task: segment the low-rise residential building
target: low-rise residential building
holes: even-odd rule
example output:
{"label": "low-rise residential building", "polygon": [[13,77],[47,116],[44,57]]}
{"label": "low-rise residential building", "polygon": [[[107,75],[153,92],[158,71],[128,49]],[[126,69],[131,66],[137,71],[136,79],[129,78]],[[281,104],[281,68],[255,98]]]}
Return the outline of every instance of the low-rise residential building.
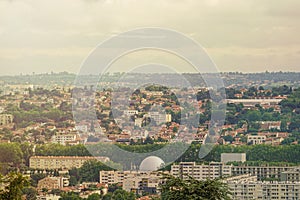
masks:
{"label": "low-rise residential building", "polygon": [[61,188],[69,186],[69,179],[65,177],[46,177],[38,181],[38,183],[37,187],[38,191],[42,191],[44,189],[48,189],[46,190],[50,191],[54,189],[63,189]]}
{"label": "low-rise residential building", "polygon": [[13,123],[13,118],[14,120],[13,115],[9,114],[0,114],[0,126],[3,125],[5,125]]}
{"label": "low-rise residential building", "polygon": [[270,107],[275,107],[283,100],[281,99],[227,99],[227,103],[240,104],[241,102],[244,106],[244,108],[252,108],[256,106],[254,105],[260,104],[258,105],[264,106],[268,105]]}
{"label": "low-rise residential building", "polygon": [[270,129],[280,130],[281,125],[281,121],[261,121],[257,122],[260,124],[260,130],[272,130]]}
{"label": "low-rise residential building", "polygon": [[78,135],[76,134],[71,133],[69,134],[57,134],[53,136],[52,137],[52,143],[56,143],[64,145],[69,144],[78,144],[80,143],[80,139]]}
{"label": "low-rise residential building", "polygon": [[124,115],[129,116],[135,115],[138,114],[138,110],[124,110]]}
{"label": "low-rise residential building", "polygon": [[266,140],[266,136],[262,135],[263,136],[259,135],[248,135],[247,139],[247,143],[250,144],[254,144],[252,145],[259,144],[263,144]]}

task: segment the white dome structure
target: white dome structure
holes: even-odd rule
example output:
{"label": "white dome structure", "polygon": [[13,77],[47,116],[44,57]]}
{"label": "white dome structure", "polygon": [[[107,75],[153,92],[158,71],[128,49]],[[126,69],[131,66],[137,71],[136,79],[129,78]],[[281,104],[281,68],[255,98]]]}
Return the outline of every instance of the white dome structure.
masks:
{"label": "white dome structure", "polygon": [[159,169],[165,165],[164,161],[160,158],[155,156],[150,156],[146,158],[141,162],[139,169],[141,171],[155,171]]}

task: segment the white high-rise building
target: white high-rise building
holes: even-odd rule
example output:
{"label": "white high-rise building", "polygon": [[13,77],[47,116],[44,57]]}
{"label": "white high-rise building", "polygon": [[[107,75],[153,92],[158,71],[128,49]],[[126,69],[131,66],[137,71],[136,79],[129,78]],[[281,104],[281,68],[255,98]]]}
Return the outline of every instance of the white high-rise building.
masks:
{"label": "white high-rise building", "polygon": [[207,164],[197,164],[194,162],[182,162],[178,164],[173,164],[171,167],[171,173],[172,175],[186,179],[190,176],[198,180],[202,180],[210,178],[211,179],[229,176],[231,176],[231,165],[226,165],[222,163],[214,162]]}

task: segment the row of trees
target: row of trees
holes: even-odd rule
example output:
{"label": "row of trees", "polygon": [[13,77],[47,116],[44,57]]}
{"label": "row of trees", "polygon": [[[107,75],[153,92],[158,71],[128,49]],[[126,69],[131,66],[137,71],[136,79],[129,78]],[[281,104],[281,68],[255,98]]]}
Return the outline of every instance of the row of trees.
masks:
{"label": "row of trees", "polygon": [[[247,160],[252,161],[280,162],[300,163],[299,153],[300,151],[300,145],[284,145],[280,146],[264,145],[242,145],[238,146],[224,145],[219,145],[215,146],[211,152],[203,159],[199,159],[198,154],[201,145],[196,143],[192,143],[187,150],[177,161],[195,161],[199,162],[204,161],[220,161],[220,157],[221,153],[228,153],[232,152],[241,153],[247,153]],[[95,156],[102,155],[106,155],[110,157],[114,160],[117,155],[113,155],[112,148],[111,150],[112,145],[105,144],[91,145],[86,147],[82,145],[68,146],[57,145],[51,144],[46,145],[38,145],[36,148],[36,154],[39,155],[68,156],[66,155],[75,156],[91,156],[90,152],[85,148],[87,147]],[[127,151],[139,153],[143,153],[152,152],[157,150],[165,146],[165,144],[158,144],[136,145],[121,145],[120,143],[119,147]],[[172,151],[169,151],[170,155],[172,155]],[[182,148],[179,145],[178,148]]]}
{"label": "row of trees", "polygon": [[89,160],[91,161],[87,161],[79,168],[71,168],[73,169],[69,170],[70,180],[70,185],[74,186],[81,182],[99,182],[99,171],[103,171],[114,170],[101,162],[96,160]]}
{"label": "row of trees", "polygon": [[288,95],[292,93],[292,88],[286,85],[282,85],[284,86],[273,87],[270,89],[266,90],[263,86],[255,87],[253,86],[248,88],[248,90],[242,93],[241,92],[239,89],[231,88],[227,88],[225,89],[227,98],[232,99],[238,98],[234,95],[238,94],[242,94],[242,97],[243,98],[263,97],[269,97],[273,96],[274,97],[280,95]]}
{"label": "row of trees", "polygon": [[13,171],[19,169],[23,169],[26,168],[24,167],[29,165],[29,159],[33,154],[33,147],[31,144],[27,143],[0,143],[0,173],[5,174],[6,174],[10,171]]}
{"label": "row of trees", "polygon": [[[20,168],[22,169],[29,165],[29,159],[31,155],[50,156],[91,156],[90,152],[94,152],[94,156],[102,156],[107,155],[113,160],[118,158],[118,155],[114,155],[112,148],[111,150],[112,145],[104,144],[93,145],[87,146],[81,145],[69,146],[65,146],[57,144],[36,145],[35,155],[32,150],[32,145],[27,143],[0,143],[0,154],[1,172],[6,173],[14,169]],[[279,162],[300,163],[299,153],[300,151],[300,145],[283,145],[279,146],[263,145],[243,145],[239,146],[221,145],[215,146],[211,152],[203,159],[199,159],[198,154],[201,145],[193,142],[188,149],[177,161],[195,161],[199,162],[204,161],[219,161],[221,153],[228,152],[240,152],[247,153],[247,160],[252,161]],[[119,145],[119,147],[127,151],[139,153],[146,153],[155,151],[165,146],[165,144],[148,144],[146,145]],[[172,155],[173,151],[170,150],[169,154]],[[127,158],[124,158],[124,163]],[[178,148],[182,148],[179,145]]]}
{"label": "row of trees", "polygon": [[[300,145],[283,145],[279,146],[263,145],[243,145],[239,146],[221,145],[215,146],[209,154],[205,158],[200,159],[198,154],[201,147],[200,144],[193,143],[188,149],[177,161],[194,161],[199,162],[216,161],[220,161],[220,157],[221,153],[246,153],[248,162],[266,163],[295,164],[300,164],[299,151],[300,153]],[[19,169],[23,171],[27,169],[29,165],[29,159],[33,154],[31,145],[26,143],[21,144],[19,143],[0,143],[0,172],[3,174]],[[69,146],[56,145],[50,144],[52,145],[37,145],[35,155],[70,156],[91,156],[90,152],[83,145]],[[86,163],[79,169],[74,169],[70,170],[71,182],[74,185],[79,182],[86,181],[98,181],[99,177],[99,170],[108,170],[112,169],[95,160]],[[149,153],[164,147],[164,144],[150,144],[146,145],[134,145],[130,146],[126,145],[120,145],[119,147],[125,149],[123,150],[139,153]],[[104,146],[102,144],[98,145],[93,145],[88,147],[92,152],[93,150],[95,156],[103,156],[103,154],[107,154],[113,161],[120,159],[113,151],[109,145]],[[111,162],[109,165],[116,169],[122,168],[120,165]],[[129,168],[132,161],[128,158],[119,161],[125,164],[127,159],[128,161]],[[170,149],[167,155],[174,156],[174,150]],[[140,160],[143,160],[144,157],[141,156]],[[182,148],[179,145],[178,148]]]}

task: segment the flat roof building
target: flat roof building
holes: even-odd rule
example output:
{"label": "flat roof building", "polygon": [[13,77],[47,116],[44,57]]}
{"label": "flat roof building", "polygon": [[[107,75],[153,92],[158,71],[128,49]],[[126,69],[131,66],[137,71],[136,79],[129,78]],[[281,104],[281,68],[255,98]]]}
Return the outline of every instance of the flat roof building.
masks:
{"label": "flat roof building", "polygon": [[186,179],[190,176],[196,179],[197,180],[202,180],[210,178],[211,179],[222,177],[231,176],[231,165],[226,165],[222,163],[214,162],[207,164],[197,164],[194,162],[182,162],[178,164],[173,164],[171,167],[171,171],[170,173],[174,176],[180,177],[181,178]]}
{"label": "flat roof building", "polygon": [[280,166],[252,166],[242,165],[240,166],[232,166],[231,171],[233,176],[236,176],[246,174],[250,174],[254,176],[257,176],[258,180],[264,180],[270,178],[278,180],[282,179],[281,178],[281,173],[287,171],[294,169],[296,167]]}
{"label": "flat roof building", "polygon": [[246,153],[221,153],[221,161],[222,163],[235,162],[245,162],[246,160]]}
{"label": "flat roof building", "polygon": [[31,156],[29,160],[29,167],[33,169],[70,169],[75,167],[76,168],[80,168],[84,163],[85,162],[89,160],[95,160],[97,159],[101,161],[101,162],[105,162],[109,161],[109,157],[102,157],[82,156]]}
{"label": "flat roof building", "polygon": [[229,189],[232,194],[231,196],[233,200],[255,200],[259,199],[263,200],[276,199],[295,199],[295,200],[300,198],[300,182],[268,181],[254,181],[255,178],[251,176],[246,176],[242,176],[234,177],[225,181],[228,185]]}
{"label": "flat roof building", "polygon": [[281,171],[281,175],[280,180],[283,181],[299,182],[300,182],[300,168],[295,168],[290,170],[282,172]]}
{"label": "flat roof building", "polygon": [[264,135],[248,135],[247,138],[247,143],[250,144],[256,145],[257,144],[261,144],[265,143],[266,139],[266,136]]}
{"label": "flat roof building", "polygon": [[138,194],[142,194],[144,192],[150,193],[154,194],[157,193],[157,189],[158,185],[162,182],[161,177],[161,175],[157,172],[132,171],[100,171],[99,174],[100,178],[99,176],[100,183],[110,185],[119,183],[120,184],[121,184],[123,189],[129,192],[133,192]]}

